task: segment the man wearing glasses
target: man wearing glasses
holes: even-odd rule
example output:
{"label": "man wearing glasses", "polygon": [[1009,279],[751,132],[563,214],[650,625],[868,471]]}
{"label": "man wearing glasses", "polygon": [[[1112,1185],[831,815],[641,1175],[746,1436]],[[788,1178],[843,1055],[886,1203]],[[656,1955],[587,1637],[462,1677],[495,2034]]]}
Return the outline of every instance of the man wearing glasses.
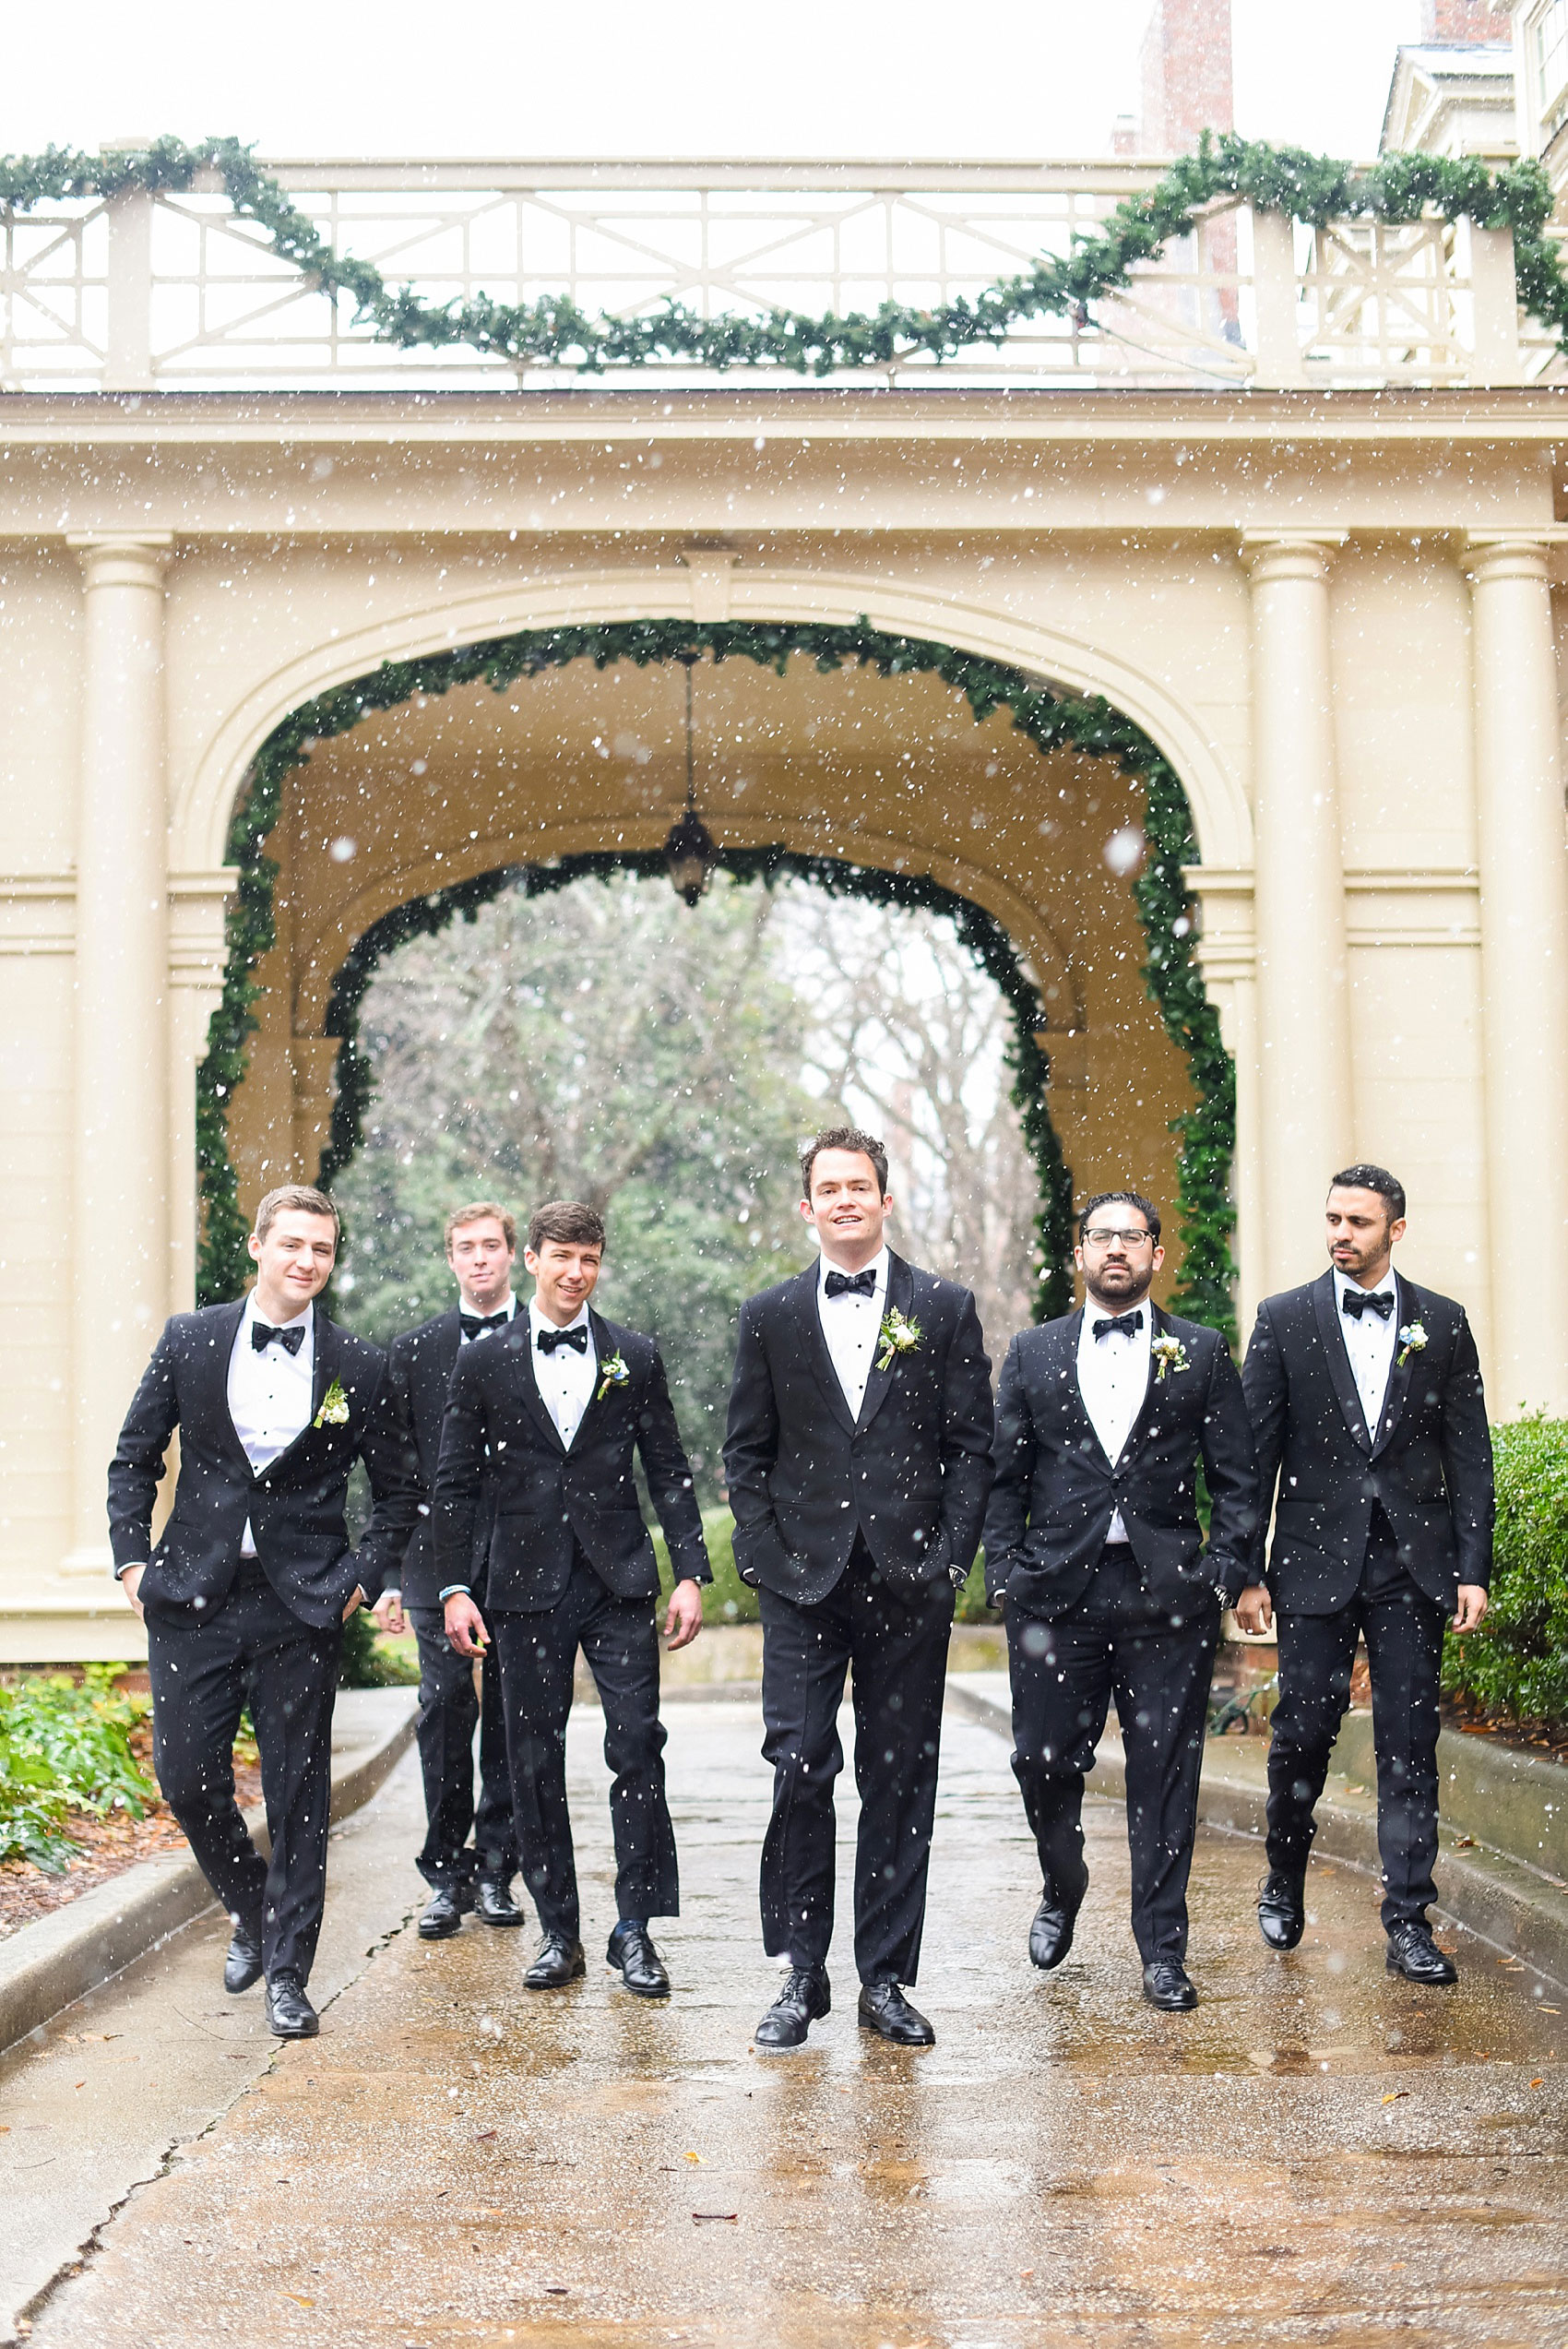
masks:
{"label": "man wearing glasses", "polygon": [[[1164,1259],[1158,1210],[1130,1189],[1096,1196],[1083,1210],[1075,1258],[1087,1296],[1078,1311],[1014,1337],[1002,1375],[997,1412],[996,1472],[983,1532],[989,1597],[1004,1607],[1013,1697],[1014,1767],[1040,1858],[1044,1891],[1028,1936],[1031,1961],[1047,1972],[1066,1958],[1087,1883],[1081,1822],[1083,1788],[1114,1695],[1124,1748],[1133,1921],[1146,1998],[1160,2009],[1187,2010],[1197,1998],[1185,1969],[1186,1902],[1209,1687],[1222,1610],[1245,1587],[1255,1532],[1257,1480],[1249,1422],[1239,1377],[1220,1335],[1153,1305],[1148,1290]],[[1212,1506],[1207,1549],[1197,1516],[1196,1485],[1201,1461]]]}

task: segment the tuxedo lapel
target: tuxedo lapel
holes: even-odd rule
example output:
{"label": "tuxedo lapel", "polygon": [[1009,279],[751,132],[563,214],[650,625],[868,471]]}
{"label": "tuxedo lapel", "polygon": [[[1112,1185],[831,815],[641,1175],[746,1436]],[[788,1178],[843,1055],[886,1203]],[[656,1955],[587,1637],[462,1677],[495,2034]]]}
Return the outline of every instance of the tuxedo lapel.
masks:
{"label": "tuxedo lapel", "polygon": [[1153,1341],[1166,1332],[1166,1319],[1161,1310],[1149,1300],[1150,1341],[1145,1393],[1123,1446],[1120,1460],[1124,1463],[1128,1462],[1144,1439],[1150,1409],[1156,1392],[1158,1363]]}
{"label": "tuxedo lapel", "polygon": [[565,1451],[557,1426],[539,1389],[534,1368],[531,1317],[525,1308],[517,1313],[508,1331],[484,1342],[504,1344],[512,1355],[518,1391],[525,1405],[551,1446],[561,1454]]}
{"label": "tuxedo lapel", "polygon": [[247,1477],[251,1474],[250,1462],[233,1422],[229,1401],[229,1374],[233,1344],[245,1312],[248,1298],[243,1298],[222,1308],[219,1341],[214,1349],[218,1383],[215,1400],[215,1415],[219,1429]]}
{"label": "tuxedo lapel", "polygon": [[[1408,1353],[1398,1339],[1398,1331],[1412,1322],[1423,1321],[1423,1307],[1420,1294],[1396,1274],[1396,1341],[1379,1428],[1373,1432],[1372,1448],[1374,1458],[1388,1444],[1397,1427],[1408,1399],[1415,1354]],[[1402,1366],[1400,1360],[1401,1353],[1408,1353]]]}
{"label": "tuxedo lapel", "polygon": [[1313,1301],[1328,1374],[1348,1429],[1363,1451],[1372,1451],[1372,1437],[1366,1423],[1343,1333],[1334,1276],[1330,1270],[1313,1284]]}
{"label": "tuxedo lapel", "polygon": [[[873,1363],[868,1377],[856,1426],[858,1432],[867,1427],[875,1417],[892,1384],[897,1353],[883,1345],[879,1336],[873,1346]],[[896,1313],[908,1319],[913,1294],[912,1271],[909,1264],[890,1252],[887,1286],[885,1293],[885,1318]],[[885,1367],[879,1366],[885,1355]],[[929,1340],[929,1331],[922,1334]]]}
{"label": "tuxedo lapel", "polygon": [[823,1333],[818,1298],[819,1267],[814,1264],[796,1278],[794,1304],[800,1338],[827,1405],[847,1434],[854,1434],[855,1425]]}

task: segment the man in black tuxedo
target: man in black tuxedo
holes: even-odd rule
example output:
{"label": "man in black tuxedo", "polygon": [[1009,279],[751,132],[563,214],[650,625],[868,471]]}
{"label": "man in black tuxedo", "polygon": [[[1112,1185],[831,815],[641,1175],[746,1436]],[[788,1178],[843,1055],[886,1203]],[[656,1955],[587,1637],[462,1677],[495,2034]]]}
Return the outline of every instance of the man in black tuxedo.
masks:
{"label": "man in black tuxedo", "polygon": [[[1419,1984],[1452,1984],[1457,1970],[1435,1943],[1426,1919],[1437,1847],[1440,1669],[1445,1619],[1460,1633],[1475,1629],[1486,1611],[1494,1512],[1491,1449],[1477,1349],[1461,1306],[1392,1273],[1392,1250],[1406,1230],[1404,1189],[1384,1167],[1361,1163],[1334,1175],[1325,1207],[1330,1269],[1314,1282],[1262,1302],[1242,1378],[1257,1446],[1263,1504],[1253,1580],[1237,1609],[1244,1628],[1261,1632],[1278,1617],[1279,1680],[1269,1759],[1268,1868],[1257,1911],[1264,1938],[1276,1950],[1294,1949],[1305,1928],[1304,1881],[1316,1807],[1348,1691],[1358,1637],[1365,1637],[1371,1673],[1387,1968]],[[1274,1536],[1265,1576],[1263,1535],[1270,1503],[1275,1505]]]}
{"label": "man in black tuxedo", "polygon": [[[648,1931],[649,1918],[679,1912],[677,1855],[665,1794],[655,1608],[659,1585],[656,1556],[638,1503],[634,1467],[639,1455],[676,1578],[663,1631],[672,1650],[687,1644],[702,1628],[701,1585],[711,1580],[697,1503],[657,1344],[590,1311],[606,1239],[603,1220],[587,1205],[553,1201],[532,1215],[525,1258],[536,1295],[507,1330],[457,1356],[435,1476],[435,1559],[447,1633],[457,1654],[472,1659],[493,1635],[498,1656],[522,1877],[538,1907],[543,1939],[524,1980],[529,1989],[558,1988],[585,1973],[565,1775],[564,1746],[577,1650],[584,1652],[602,1699],[616,1856],[618,1920],[606,1956],[636,1995],[666,1997],[670,1980]],[[476,1527],[490,1508],[485,1614],[473,1599]]]}
{"label": "man in black tuxedo", "polygon": [[764,1947],[790,1962],[781,1993],[754,2033],[758,2047],[794,2048],[831,2006],[826,1959],[833,1931],[836,1865],[833,1783],[844,1760],[836,1725],[848,1668],[851,1668],[861,1810],[855,1882],[855,1946],[861,2025],[905,2046],[932,2045],[932,2028],[902,1994],[917,1978],[934,1810],[944,1675],[955,1599],[974,1557],[989,1485],[993,1409],[982,1335],[971,1292],[909,1266],[886,1247],[887,1156],[880,1140],[849,1127],[822,1133],[802,1156],[802,1213],[819,1235],[820,1262],[748,1301],[742,1313],[725,1449],[738,1571],[759,1590],[764,1632],[764,1757],[775,1766],[774,1804],[760,1866]]}
{"label": "man in black tuxedo", "polygon": [[[457,1653],[447,1640],[427,1506],[404,1557],[400,1589],[385,1589],[373,1612],[385,1630],[399,1632],[406,1615],[415,1629],[421,1667],[419,1740],[428,1832],[417,1864],[433,1892],[417,1927],[422,1939],[445,1938],[457,1934],[469,1910],[493,1927],[519,1926],[523,1918],[509,1891],[517,1864],[498,1662],[487,1653],[475,1696],[473,1663]],[[448,1215],[444,1234],[445,1255],[458,1286],[458,1304],[394,1340],[388,1353],[391,1380],[413,1432],[426,1494],[434,1488],[451,1374],[461,1350],[510,1327],[517,1307],[511,1284],[516,1258],[516,1223],[509,1210],[493,1201],[476,1201]],[[489,1520],[482,1508],[476,1523],[473,1592],[481,1604]],[[475,1804],[473,1747],[478,1727],[480,1800]]]}
{"label": "man in black tuxedo", "polygon": [[[237,1994],[265,1973],[268,2027],[280,2037],[315,2035],[318,2021],[305,1993],[323,1912],[330,1798],[330,1736],[342,1622],[395,1575],[421,1500],[416,1459],[380,1350],[339,1330],[313,1303],[332,1273],[339,1231],[337,1210],[322,1192],[296,1185],[265,1196],[248,1246],[258,1277],[248,1298],[170,1318],[126,1416],[109,1478],[109,1515],[116,1578],[148,1630],[156,1775],[209,1884],[233,1920],[224,1987]],[[232,1744],[247,1701],[255,1726],[272,1851],[263,1862],[234,1798]],[[375,1509],[357,1552],[350,1546],[343,1512],[349,1474],[357,1459],[368,1471]],[[179,1428],[180,1465],[172,1513],[155,1546],[150,1525],[166,1449]]]}
{"label": "man in black tuxedo", "polygon": [[[1197,1998],[1184,1964],[1188,1930],[1186,1905],[1208,1696],[1222,1610],[1243,1588],[1256,1524],[1256,1473],[1241,1387],[1222,1337],[1153,1304],[1148,1290],[1163,1261],[1158,1214],[1147,1199],[1129,1189],[1091,1198],[1082,1212],[1076,1258],[1087,1294],[1082,1308],[1013,1339],[999,1388],[995,1481],[984,1529],[988,1595],[1005,1608],[1013,1698],[1014,1766],[1040,1857],[1044,1892],[1028,1937],[1031,1961],[1049,1972],[1066,1957],[1087,1884],[1080,1816],[1084,1785],[1113,1694],[1123,1741],[1134,1931],[1147,1999],[1165,2010],[1189,2010]],[[1195,1506],[1199,1465],[1207,1478],[1212,1512],[1206,1552]]]}

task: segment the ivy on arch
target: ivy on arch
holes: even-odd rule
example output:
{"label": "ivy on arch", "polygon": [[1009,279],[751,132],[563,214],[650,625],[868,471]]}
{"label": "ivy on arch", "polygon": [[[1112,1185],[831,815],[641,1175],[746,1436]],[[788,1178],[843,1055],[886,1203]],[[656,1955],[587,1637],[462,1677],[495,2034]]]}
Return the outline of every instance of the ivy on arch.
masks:
{"label": "ivy on arch", "polygon": [[[1013,668],[948,646],[877,630],[864,618],[853,626],[654,620],[529,630],[383,667],[293,710],[261,745],[231,826],[227,853],[240,877],[228,916],[225,980],[197,1079],[197,1181],[203,1215],[197,1298],[206,1304],[239,1294],[248,1270],[237,1179],[228,1148],[228,1104],[244,1072],[247,1040],[255,1028],[256,965],[275,943],[274,890],[278,866],[266,852],[289,774],[307,762],[314,745],[407,700],[482,682],[500,693],[523,678],[586,658],[601,669],[625,660],[645,667],[695,650],[784,672],[792,655],[810,657],[824,674],[854,664],[884,675],[932,674],[966,698],[977,723],[1001,709],[1042,753],[1061,749],[1111,758],[1145,787],[1146,857],[1133,889],[1146,936],[1145,982],[1189,1068],[1196,1103],[1172,1123],[1179,1145],[1177,1216],[1184,1263],[1174,1307],[1218,1329],[1234,1343],[1229,1176],[1235,1128],[1234,1073],[1194,956],[1194,924],[1182,870],[1198,853],[1181,780],[1150,738],[1102,698],[1058,695]],[[832,892],[942,911],[1001,988],[1013,1014],[1012,1086],[1040,1186],[1037,1230],[1039,1317],[1066,1311],[1071,1300],[1072,1183],[1049,1114],[1043,1005],[1004,925],[982,908],[927,878],[767,847],[720,853],[719,862],[738,877],[767,883],[796,873]],[[535,892],[610,869],[661,870],[661,853],[590,853],[543,865],[498,868],[396,909],[365,930],[338,972],[329,1017],[341,1042],[339,1095],[322,1175],[330,1180],[357,1149],[371,1078],[355,1044],[358,1009],[377,961],[404,937],[434,932],[515,885]]]}

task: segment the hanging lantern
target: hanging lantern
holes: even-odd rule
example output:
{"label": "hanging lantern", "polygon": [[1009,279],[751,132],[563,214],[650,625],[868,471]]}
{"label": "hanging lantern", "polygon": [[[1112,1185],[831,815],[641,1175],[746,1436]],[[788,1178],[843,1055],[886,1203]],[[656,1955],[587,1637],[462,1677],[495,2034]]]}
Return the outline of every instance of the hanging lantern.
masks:
{"label": "hanging lantern", "polygon": [[682,816],[666,839],[664,854],[672,888],[689,908],[695,908],[706,891],[716,856],[716,845],[695,809],[693,696],[693,671],[700,655],[695,650],[678,655],[686,670],[685,747],[685,805]]}

